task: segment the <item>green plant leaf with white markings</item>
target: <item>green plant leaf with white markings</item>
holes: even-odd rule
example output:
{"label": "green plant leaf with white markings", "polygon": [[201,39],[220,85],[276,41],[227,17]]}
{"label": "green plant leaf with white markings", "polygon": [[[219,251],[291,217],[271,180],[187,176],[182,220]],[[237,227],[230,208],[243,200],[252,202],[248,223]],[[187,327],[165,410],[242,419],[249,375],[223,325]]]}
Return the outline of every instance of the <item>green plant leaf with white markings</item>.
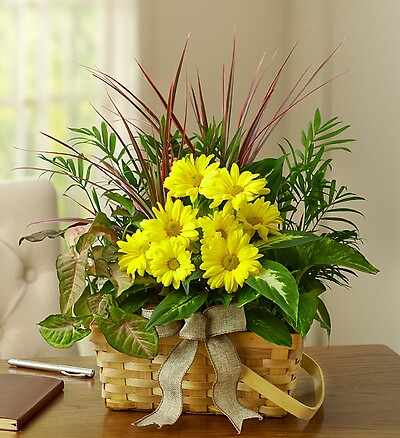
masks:
{"label": "green plant leaf with white markings", "polygon": [[259,293],[272,301],[280,307],[284,313],[288,314],[293,320],[297,321],[299,294],[296,282],[294,278],[287,268],[279,263],[271,260],[263,260],[261,261],[263,268],[257,275],[250,276],[246,281],[246,283]]}
{"label": "green plant leaf with white markings", "polygon": [[261,294],[247,284],[244,284],[243,287],[238,290],[236,294],[237,298],[238,306],[241,307],[256,300],[256,299],[260,297]]}
{"label": "green plant leaf with white markings", "polygon": [[123,292],[128,289],[134,284],[134,280],[131,275],[127,274],[126,271],[122,271],[117,263],[109,263],[110,279],[113,284],[115,288],[115,296],[119,296]]}
{"label": "green plant leaf with white markings", "polygon": [[368,262],[364,256],[358,251],[345,244],[336,241],[323,235],[316,240],[299,246],[297,249],[299,255],[300,269],[309,268],[320,265],[337,265],[367,273],[374,274],[379,273],[378,269]]}
{"label": "green plant leaf with white markings", "polygon": [[58,256],[56,263],[57,273],[59,282],[60,300],[60,309],[63,314],[67,314],[80,298],[86,287],[86,266],[89,252],[85,251],[80,254],[76,253],[72,248],[69,251]]}
{"label": "green plant leaf with white markings", "polygon": [[111,299],[110,295],[104,294],[93,294],[88,297],[87,302],[88,307],[90,311],[93,315],[97,315],[103,317],[108,317],[109,315],[110,299]]}
{"label": "green plant leaf with white markings", "polygon": [[139,315],[126,313],[122,310],[116,307],[111,307],[110,312],[111,318],[103,318],[99,316],[95,316],[95,322],[104,335],[108,343],[115,349],[126,355],[142,358],[151,359],[157,355],[158,349],[158,336],[154,328],[148,329],[145,328],[148,320]]}
{"label": "green plant leaf with white markings", "polygon": [[91,331],[89,327],[88,327],[92,318],[91,316],[76,317],[72,317],[60,314],[53,314],[38,323],[39,330],[44,339],[52,346],[58,348],[68,348],[78,341],[89,335]]}
{"label": "green plant leaf with white markings", "polygon": [[283,232],[278,236],[274,236],[268,239],[268,240],[257,245],[258,248],[264,253],[269,250],[274,249],[278,249],[291,247],[301,245],[307,243],[311,241],[318,240],[318,236],[312,233],[307,232],[293,231],[288,230]]}

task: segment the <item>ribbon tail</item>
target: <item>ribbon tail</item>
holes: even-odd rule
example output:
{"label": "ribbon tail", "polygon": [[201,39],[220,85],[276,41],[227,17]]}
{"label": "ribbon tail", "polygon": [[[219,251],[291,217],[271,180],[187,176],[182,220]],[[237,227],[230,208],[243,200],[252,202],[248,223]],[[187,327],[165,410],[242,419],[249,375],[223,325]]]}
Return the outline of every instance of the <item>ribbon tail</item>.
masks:
{"label": "ribbon tail", "polygon": [[176,345],[169,355],[160,369],[158,379],[160,387],[162,391],[162,399],[159,405],[155,411],[132,424],[139,426],[145,426],[153,424],[157,424],[160,428],[164,425],[170,425],[175,423],[181,414],[183,409],[182,386],[182,382],[183,378],[193,361],[198,347],[198,341],[184,340]]}
{"label": "ribbon tail", "polygon": [[237,400],[237,386],[242,370],[242,365],[235,347],[230,339],[227,335],[221,335],[207,340],[206,345],[209,357],[215,370],[216,380],[213,386],[213,401],[223,414],[225,414],[240,434],[243,422],[246,419],[256,418],[262,421],[262,416],[252,410],[245,407]]}

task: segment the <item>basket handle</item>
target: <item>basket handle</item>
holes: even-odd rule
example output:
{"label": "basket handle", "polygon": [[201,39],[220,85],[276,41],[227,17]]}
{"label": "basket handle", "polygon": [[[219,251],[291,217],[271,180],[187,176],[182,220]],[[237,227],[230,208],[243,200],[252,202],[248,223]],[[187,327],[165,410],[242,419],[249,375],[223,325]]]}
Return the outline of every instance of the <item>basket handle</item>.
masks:
{"label": "basket handle", "polygon": [[323,372],[318,364],[309,356],[303,353],[301,363],[301,367],[312,377],[314,384],[316,405],[310,406],[304,404],[287,394],[243,364],[241,380],[250,387],[277,405],[298,418],[308,420],[312,418],[321,406],[323,402],[325,394],[325,388]]}

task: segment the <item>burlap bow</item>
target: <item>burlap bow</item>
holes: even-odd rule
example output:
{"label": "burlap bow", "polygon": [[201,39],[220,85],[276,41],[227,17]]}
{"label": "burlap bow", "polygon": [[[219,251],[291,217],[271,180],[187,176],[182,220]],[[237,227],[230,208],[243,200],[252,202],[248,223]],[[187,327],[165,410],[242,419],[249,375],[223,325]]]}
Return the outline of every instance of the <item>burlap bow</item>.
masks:
{"label": "burlap bow", "polygon": [[160,426],[174,424],[182,413],[183,406],[182,389],[182,381],[184,376],[194,360],[200,341],[204,341],[208,355],[212,363],[216,376],[212,391],[212,397],[214,405],[227,416],[239,433],[245,419],[255,418],[262,419],[260,415],[240,404],[237,398],[237,386],[242,370],[242,365],[235,347],[227,334],[246,330],[246,321],[243,308],[239,308],[235,305],[231,305],[227,308],[220,306],[215,306],[207,309],[203,314],[197,313],[188,318],[179,333],[182,341],[174,347],[160,369],[158,380],[162,393],[162,399],[157,409],[134,424],[141,426],[156,424]]}

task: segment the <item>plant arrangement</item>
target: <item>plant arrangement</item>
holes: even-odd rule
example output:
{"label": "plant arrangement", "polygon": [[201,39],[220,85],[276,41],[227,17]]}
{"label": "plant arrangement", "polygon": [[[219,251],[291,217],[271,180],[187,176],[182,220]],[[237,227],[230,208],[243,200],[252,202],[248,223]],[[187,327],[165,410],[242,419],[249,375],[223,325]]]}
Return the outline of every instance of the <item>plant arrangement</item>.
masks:
{"label": "plant arrangement", "polygon": [[[275,126],[289,110],[320,87],[309,88],[333,52],[307,80],[304,73],[271,117],[265,121],[272,97],[291,54],[283,63],[264,94],[261,103],[249,121],[249,112],[263,76],[258,69],[240,111],[236,127],[232,124],[235,54],[223,84],[223,112],[220,123],[208,115],[200,79],[188,92],[186,110],[182,121],[175,113],[174,106],[186,50],[185,45],[167,96],[162,94],[143,67],[139,67],[165,109],[161,117],[121,83],[103,72],[91,70],[94,75],[132,105],[145,123],[139,124],[124,116],[112,98],[112,113],[119,123],[112,123],[99,113],[101,127],[72,129],[73,138],[67,143],[46,135],[64,147],[62,151],[44,152],[39,156],[47,165],[37,170],[47,173],[64,175],[71,180],[69,188],[78,187],[88,196],[87,217],[76,219],[63,230],[47,230],[21,238],[32,241],[62,236],[68,246],[56,261],[60,295],[60,314],[50,315],[38,324],[42,336],[54,347],[66,348],[88,335],[92,323],[96,324],[112,347],[130,356],[153,358],[158,352],[157,326],[184,319],[215,305],[242,307],[245,312],[247,329],[275,344],[291,346],[291,333],[300,333],[304,339],[315,319],[329,334],[331,327],[329,313],[321,298],[329,283],[349,287],[349,277],[357,271],[374,274],[379,271],[365,259],[358,247],[360,240],[353,217],[361,214],[353,205],[362,199],[329,177],[333,153],[349,151],[348,144],[353,140],[342,136],[349,127],[335,117],[324,122],[318,109],[297,145],[285,140],[278,158],[256,159]],[[198,130],[192,136],[187,132],[190,99]],[[152,308],[150,319],[141,316],[144,308]],[[82,154],[81,144],[91,147],[91,154]]]}

